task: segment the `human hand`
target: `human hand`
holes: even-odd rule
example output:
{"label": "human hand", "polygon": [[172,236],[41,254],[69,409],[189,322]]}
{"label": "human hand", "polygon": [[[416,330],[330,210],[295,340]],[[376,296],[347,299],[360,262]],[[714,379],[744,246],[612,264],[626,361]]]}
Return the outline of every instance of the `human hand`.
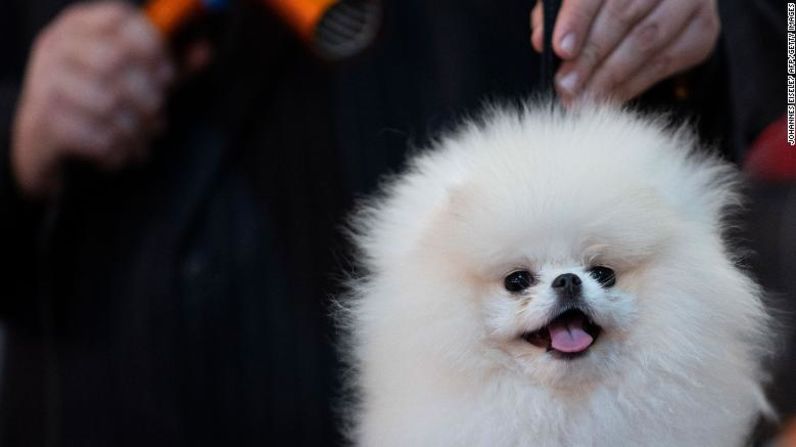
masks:
{"label": "human hand", "polygon": [[49,196],[59,185],[60,172],[64,161],[70,159],[84,160],[102,169],[115,170],[147,157],[148,142],[161,124],[161,111],[167,89],[175,73],[161,37],[138,10],[123,2],[106,1],[75,4],[62,13],[38,35],[31,51],[22,92],[15,116],[11,154],[12,169],[20,190],[28,197],[39,198]]}
{"label": "human hand", "polygon": [[[563,61],[555,79],[556,89],[564,102],[569,103],[585,98],[614,100],[624,102],[634,98],[661,80],[688,69],[704,61],[714,49],[720,29],[716,0],[563,0],[553,34],[553,50]],[[543,19],[541,2],[538,1],[531,14],[533,47],[541,53],[543,46]]]}

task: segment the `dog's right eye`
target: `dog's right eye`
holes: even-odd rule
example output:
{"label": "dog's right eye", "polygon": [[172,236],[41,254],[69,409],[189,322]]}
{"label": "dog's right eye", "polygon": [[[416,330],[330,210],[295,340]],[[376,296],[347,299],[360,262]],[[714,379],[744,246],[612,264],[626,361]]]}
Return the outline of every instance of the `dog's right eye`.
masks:
{"label": "dog's right eye", "polygon": [[505,289],[513,293],[518,293],[530,287],[534,281],[533,275],[528,270],[520,270],[511,273],[504,278],[504,285]]}
{"label": "dog's right eye", "polygon": [[590,275],[604,287],[608,288],[614,286],[616,282],[616,276],[614,270],[607,267],[601,266],[594,266],[589,271]]}

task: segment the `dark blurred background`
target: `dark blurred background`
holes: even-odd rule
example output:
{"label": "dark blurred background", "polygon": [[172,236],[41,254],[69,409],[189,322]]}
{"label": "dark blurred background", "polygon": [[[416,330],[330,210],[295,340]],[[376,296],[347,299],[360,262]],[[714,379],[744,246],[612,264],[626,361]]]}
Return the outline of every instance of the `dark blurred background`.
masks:
{"label": "dark blurred background", "polygon": [[[385,0],[383,26],[376,44],[358,57],[337,64],[318,60],[274,14],[256,2],[234,1],[229,11],[197,22],[189,32],[209,38],[215,49],[211,66],[181,83],[170,96],[168,132],[156,142],[148,163],[109,175],[80,165],[71,167],[67,186],[55,206],[25,202],[12,183],[7,157],[11,121],[33,37],[70,2],[54,0],[0,0],[0,182],[0,255],[6,267],[0,268],[0,320],[4,326],[0,404],[0,444],[11,446],[67,445],[337,445],[340,441],[336,416],[340,368],[336,359],[329,304],[351,266],[351,253],[340,229],[357,198],[373,191],[382,175],[398,170],[409,152],[491,100],[519,102],[537,91],[539,62],[529,43],[529,1],[451,0]],[[722,0],[723,32],[714,57],[694,70],[658,86],[638,101],[643,108],[673,110],[681,117],[696,118],[704,138],[717,144],[728,158],[743,166],[753,150],[751,201],[745,220],[744,245],[756,251],[750,262],[788,319],[796,308],[796,172],[784,169],[796,152],[783,152],[785,97],[785,13],[779,2],[758,0]],[[782,338],[783,354],[770,366],[777,380],[772,397],[783,414],[796,414],[792,325],[786,323]],[[767,438],[779,429],[773,425],[760,432]]]}

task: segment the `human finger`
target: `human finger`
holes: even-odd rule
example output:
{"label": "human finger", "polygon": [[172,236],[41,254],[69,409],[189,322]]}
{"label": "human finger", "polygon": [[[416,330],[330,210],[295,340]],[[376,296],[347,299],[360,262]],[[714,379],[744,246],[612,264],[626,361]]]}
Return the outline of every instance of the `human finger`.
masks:
{"label": "human finger", "polygon": [[132,66],[120,74],[115,83],[114,87],[121,99],[121,106],[134,111],[143,117],[147,117],[155,115],[161,108],[164,102],[166,93],[165,86],[161,85],[155,75],[149,71],[145,67],[137,66]]}
{"label": "human finger", "polygon": [[556,77],[556,86],[560,94],[571,97],[577,95],[590,78],[594,71],[600,64],[616,47],[635,24],[649,13],[660,0],[607,0],[600,10],[592,25],[589,33],[577,57],[562,64]]}
{"label": "human finger", "polygon": [[138,12],[132,5],[122,1],[105,1],[103,2],[86,2],[76,3],[69,6],[63,11],[55,23],[55,27],[60,27],[71,34],[78,33],[89,34],[94,35],[98,32],[111,32],[118,29],[119,25],[131,15]]}
{"label": "human finger", "polygon": [[149,137],[145,121],[155,117],[147,118],[134,106],[134,102],[125,97],[118,89],[110,88],[95,80],[86,78],[78,74],[66,72],[61,74],[56,87],[54,107],[59,115],[74,117],[72,121],[62,124],[66,129],[55,129],[53,145],[61,148],[71,156],[89,159],[99,165],[114,167],[118,162],[130,159],[135,145]]}
{"label": "human finger", "polygon": [[63,70],[54,82],[53,93],[55,100],[66,113],[76,110],[99,117],[106,117],[112,115],[119,106],[120,98],[108,85],[93,77],[87,76],[83,73],[77,73],[71,70]]}
{"label": "human finger", "polygon": [[560,58],[567,60],[575,57],[586,39],[600,9],[606,0],[563,0],[556,22],[552,38],[554,51]]}
{"label": "human finger", "polygon": [[[697,11],[698,4],[692,0],[669,0],[661,3],[634,27],[616,48],[596,69],[583,90],[588,95],[596,97],[604,96],[625,82],[643,66],[653,60],[659,52],[686,31],[686,26],[692,26],[691,21]],[[702,37],[698,33],[694,42]]]}
{"label": "human finger", "polygon": [[543,51],[543,24],[542,5],[541,0],[537,0],[535,5],[531,12],[531,42],[534,49],[540,53]]}
{"label": "human finger", "polygon": [[[636,97],[660,81],[681,72],[698,64],[706,59],[714,49],[719,27],[718,17],[708,13],[696,15],[686,28],[686,30],[649,63],[645,65],[627,81],[618,86],[612,94],[617,101],[625,102]],[[705,39],[705,30],[708,30],[710,37]],[[694,45],[694,41],[699,41],[700,45]]]}
{"label": "human finger", "polygon": [[172,62],[168,54],[164,40],[160,34],[142,14],[138,14],[129,17],[121,26],[116,37],[116,44],[122,53],[127,54],[129,58],[150,68],[160,83],[167,84],[172,81],[174,71],[172,66]]}

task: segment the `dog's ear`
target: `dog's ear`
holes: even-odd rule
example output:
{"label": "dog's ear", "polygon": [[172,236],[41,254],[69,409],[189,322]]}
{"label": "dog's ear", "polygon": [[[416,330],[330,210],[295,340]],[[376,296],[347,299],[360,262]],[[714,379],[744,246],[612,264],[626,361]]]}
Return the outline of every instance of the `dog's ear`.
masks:
{"label": "dog's ear", "polygon": [[725,224],[728,216],[738,211],[743,201],[740,191],[743,183],[741,174],[734,166],[723,160],[711,150],[698,146],[694,138],[680,136],[679,143],[689,145],[691,150],[682,152],[683,156],[675,165],[675,169],[670,173],[664,173],[668,186],[664,190],[689,219],[703,223],[714,229]]}
{"label": "dog's ear", "polygon": [[713,159],[701,161],[701,168],[694,173],[693,179],[693,200],[692,205],[697,218],[703,219],[710,225],[715,226],[722,225],[728,216],[738,211],[743,203],[743,197],[740,192],[742,181],[741,175],[734,167],[727,163]]}
{"label": "dog's ear", "polygon": [[[693,122],[665,114],[636,114],[618,113],[607,108],[600,113],[598,123],[607,132],[622,136],[614,161],[620,163],[619,172],[628,167],[643,166],[642,174],[647,177],[643,180],[652,184],[657,193],[686,219],[702,223],[713,229],[724,224],[728,215],[739,209],[742,197],[739,192],[742,178],[738,170],[730,163],[720,157],[716,148],[703,145]],[[610,179],[611,166],[604,166],[606,174]]]}
{"label": "dog's ear", "polygon": [[471,208],[476,201],[476,197],[479,191],[471,184],[462,183],[451,186],[448,190],[447,200],[443,210],[440,211],[450,219],[459,220]]}

